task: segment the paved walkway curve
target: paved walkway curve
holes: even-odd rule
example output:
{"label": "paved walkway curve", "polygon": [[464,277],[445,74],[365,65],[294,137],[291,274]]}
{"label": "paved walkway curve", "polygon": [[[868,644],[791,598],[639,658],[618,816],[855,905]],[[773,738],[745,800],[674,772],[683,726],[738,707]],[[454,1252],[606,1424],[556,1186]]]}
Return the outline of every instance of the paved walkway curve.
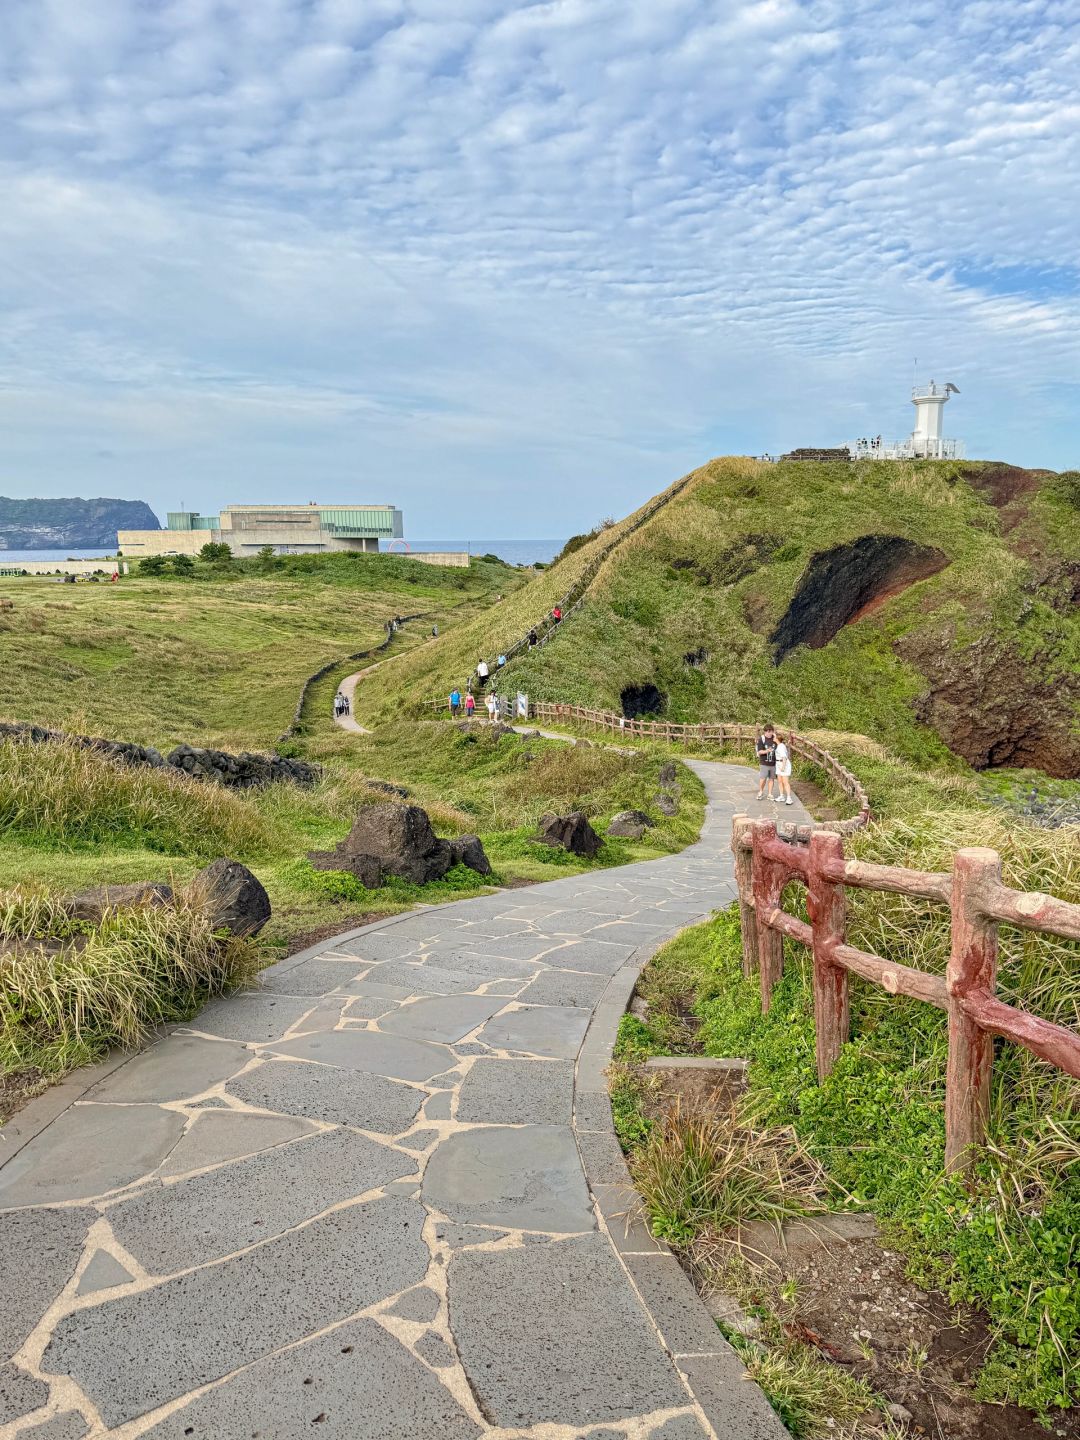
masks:
{"label": "paved walkway curve", "polygon": [[784,1436],[777,1419],[721,1338],[669,1253],[626,1216],[625,1170],[612,1129],[603,1068],[636,972],[662,939],[733,898],[729,816],[752,803],[754,776],[742,767],[695,761],[710,797],[702,839],[679,855],[418,911],[327,942],[264,971],[258,991],[215,1002],[143,1053],[87,1073],[32,1103],[0,1137],[0,1347],[0,1437],[235,1440],[286,1440],[311,1433],[325,1440],[585,1440],[694,1440]]}

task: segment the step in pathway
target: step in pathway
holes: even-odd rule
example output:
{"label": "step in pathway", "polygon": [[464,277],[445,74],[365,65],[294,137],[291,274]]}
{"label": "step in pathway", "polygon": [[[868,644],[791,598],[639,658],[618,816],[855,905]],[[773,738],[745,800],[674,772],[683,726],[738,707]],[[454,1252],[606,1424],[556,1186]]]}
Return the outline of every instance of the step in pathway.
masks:
{"label": "step in pathway", "polygon": [[611,1121],[604,1069],[638,969],[664,939],[733,899],[730,816],[754,805],[755,776],[743,767],[693,761],[710,794],[702,839],[678,855],[421,910],[326,942],[263,971],[257,989],[215,1002],[145,1051],[84,1073],[35,1101],[0,1133],[0,1358],[0,1438],[276,1440],[312,1433],[324,1440],[643,1440],[779,1440],[786,1432],[717,1330],[673,1258],[638,1219]]}

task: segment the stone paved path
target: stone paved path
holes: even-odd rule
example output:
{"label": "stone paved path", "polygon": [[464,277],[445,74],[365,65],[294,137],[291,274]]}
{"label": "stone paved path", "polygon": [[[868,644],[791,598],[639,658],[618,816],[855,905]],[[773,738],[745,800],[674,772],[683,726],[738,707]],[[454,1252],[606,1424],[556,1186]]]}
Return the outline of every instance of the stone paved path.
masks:
{"label": "stone paved path", "polygon": [[479,1435],[545,1440],[697,1440],[786,1434],[694,1297],[673,1258],[626,1215],[625,1168],[612,1130],[603,1071],[636,971],[661,939],[732,898],[729,815],[752,804],[754,777],[740,766],[695,763],[711,794],[702,840],[679,855],[424,910],[327,943],[263,972],[260,990],[216,1002],[148,1050],[74,1085],[75,1103],[41,1096],[0,1137],[0,1358],[0,1437],[241,1440],[314,1434],[328,1440],[462,1440]]}

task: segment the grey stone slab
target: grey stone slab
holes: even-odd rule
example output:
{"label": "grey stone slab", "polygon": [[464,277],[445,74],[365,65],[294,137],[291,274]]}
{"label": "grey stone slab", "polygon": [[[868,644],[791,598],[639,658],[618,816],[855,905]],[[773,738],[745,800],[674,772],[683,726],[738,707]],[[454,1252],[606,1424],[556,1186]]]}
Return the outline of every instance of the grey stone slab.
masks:
{"label": "grey stone slab", "polygon": [[541,1126],[510,1128],[492,1126],[454,1133],[428,1159],[422,1187],[425,1201],[450,1219],[559,1233],[581,1232],[593,1228],[594,1221],[572,1133],[567,1127]]}
{"label": "grey stone slab", "polygon": [[76,1293],[81,1296],[131,1282],[134,1277],[123,1265],[106,1251],[97,1249],[79,1280]]}
{"label": "grey stone slab", "polygon": [[108,1217],[117,1240],[153,1274],[167,1275],[194,1264],[204,1264],[278,1234],[342,1202],[414,1172],[415,1162],[389,1147],[347,1130],[335,1129],[166,1186],[157,1187],[109,1207]]}
{"label": "grey stone slab", "polygon": [[423,1092],[376,1075],[317,1064],[272,1060],[229,1082],[228,1092],[247,1104],[286,1115],[301,1116],[329,1123],[347,1125],[381,1134],[394,1135],[408,1128],[413,1122],[425,1098]]}
{"label": "grey stone slab", "polygon": [[531,930],[529,923],[521,920],[493,915],[468,921],[462,928],[462,939],[465,944],[474,944],[474,937],[480,937],[484,941],[516,937]]}
{"label": "grey stone slab", "polygon": [[429,1121],[450,1119],[453,1099],[451,1092],[447,1091],[433,1096],[428,1099],[423,1108],[423,1114],[425,1119]]}
{"label": "grey stone slab", "polygon": [[478,1035],[479,1040],[494,1049],[512,1050],[554,1059],[574,1059],[590,1019],[589,1011],[581,1008],[532,1006],[508,1011],[489,1022]]}
{"label": "grey stone slab", "polygon": [[673,1255],[658,1253],[625,1256],[625,1263],[669,1350],[676,1354],[716,1353],[722,1351],[726,1344],[716,1324]]}
{"label": "grey stone slab", "polygon": [[430,1323],[438,1313],[440,1302],[438,1294],[427,1286],[421,1286],[408,1291],[391,1305],[386,1313],[399,1318],[420,1323]]}
{"label": "grey stone slab", "polygon": [[11,1363],[1,1363],[0,1368],[0,1423],[7,1423],[20,1419],[45,1405],[48,1399],[48,1387]]}
{"label": "grey stone slab", "polygon": [[389,998],[368,993],[363,995],[349,997],[343,1008],[343,1018],[359,1020],[364,1019],[379,1019],[396,1007],[397,1001]]}
{"label": "grey stone slab", "polygon": [[19,1432],[19,1440],[81,1440],[88,1432],[88,1427],[84,1418],[77,1411],[66,1411]]}
{"label": "grey stone slab", "polygon": [[435,1228],[436,1239],[453,1249],[465,1248],[483,1244],[490,1244],[504,1238],[507,1231],[475,1225],[439,1222]]}
{"label": "grey stone slab", "polygon": [[[113,1428],[422,1281],[430,1259],[421,1235],[425,1213],[417,1201],[393,1196],[342,1209],[232,1259],[191,1271],[143,1292],[107,1301],[60,1320],[44,1355],[43,1368],[50,1374],[71,1375],[100,1409],[106,1425]],[[244,1394],[244,1427],[260,1394],[275,1405],[285,1403],[264,1373],[262,1381]],[[369,1410],[378,1423],[386,1424],[397,1408],[388,1401]],[[140,1351],[154,1363],[131,1364],[131,1336],[139,1336]],[[293,1359],[284,1373],[311,1374]],[[210,1421],[205,1436],[229,1434]],[[350,1420],[368,1411],[365,1405],[355,1405]],[[353,1400],[365,1393],[362,1380],[353,1392]],[[231,1434],[248,1435],[249,1429],[233,1427]]]}
{"label": "grey stone slab", "polygon": [[304,997],[325,995],[338,990],[349,991],[351,979],[363,972],[358,963],[353,973],[339,961],[315,958],[283,971],[263,971],[259,978],[259,985],[262,990],[284,995]]}
{"label": "grey stone slab", "polygon": [[[561,969],[549,969],[542,972],[516,996],[522,1004],[538,1004],[589,1008],[601,997],[609,978],[604,974],[575,972]],[[553,951],[551,958],[558,964],[559,951]]]}
{"label": "grey stone slab", "polygon": [[163,1177],[176,1176],[260,1152],[298,1138],[311,1132],[314,1128],[309,1122],[294,1117],[253,1115],[226,1109],[217,1109],[198,1115],[157,1173]]}
{"label": "grey stone slab", "polygon": [[577,1137],[580,1150],[590,1183],[629,1184],[629,1176],[625,1160],[617,1138],[612,1131],[579,1132]]}
{"label": "grey stone slab", "polygon": [[411,1151],[421,1152],[427,1150],[439,1136],[439,1131],[432,1129],[425,1129],[401,1138],[398,1143],[402,1147]]}
{"label": "grey stone slab", "polygon": [[9,1356],[15,1353],[69,1280],[76,1269],[90,1225],[99,1217],[90,1207],[0,1212],[0,1356]]}
{"label": "grey stone slab", "polygon": [[553,947],[561,943],[559,938],[553,938],[543,932],[543,921],[536,932],[524,931],[520,934],[491,937],[482,941],[472,936],[467,943],[474,944],[486,954],[503,960],[507,959],[528,962],[537,960]]}
{"label": "grey stone slab", "polygon": [[631,1187],[593,1182],[590,1187],[598,1208],[604,1219],[611,1241],[620,1253],[668,1253],[666,1246],[652,1235],[646,1223],[640,1198]]}
{"label": "grey stone slab", "polygon": [[490,1054],[490,1048],[480,1043],[474,1042],[468,1042],[460,1043],[454,1047],[456,1055],[460,1057],[485,1056]]}
{"label": "grey stone slab", "polygon": [[148,1440],[245,1440],[253,1434],[290,1440],[310,1432],[325,1440],[471,1440],[481,1432],[449,1392],[416,1358],[372,1320],[357,1320],[284,1354],[268,1357],[195,1400],[145,1433]]}
{"label": "grey stone slab", "polygon": [[679,1357],[677,1365],[709,1423],[719,1436],[738,1436],[740,1440],[790,1440],[790,1434],[757,1385],[751,1382],[735,1351],[726,1346],[726,1353],[696,1357]]}
{"label": "grey stone slab", "polygon": [[214,1002],[187,1024],[191,1030],[248,1043],[258,1043],[279,1039],[313,1008],[312,1000],[289,997],[252,994],[248,993],[225,998]]}
{"label": "grey stone slab", "polygon": [[272,1046],[276,1053],[383,1076],[388,1078],[421,1082],[447,1068],[448,1051],[432,1044],[401,1036],[370,1031],[350,1030],[302,1037]]}
{"label": "grey stone slab", "polygon": [[553,968],[588,972],[605,976],[613,975],[633,952],[634,947],[628,944],[613,943],[591,938],[572,943],[548,955],[545,962]]}
{"label": "grey stone slab", "polygon": [[[413,991],[401,985],[384,984],[375,979],[365,979],[351,986],[353,993],[365,998],[382,999],[393,1003],[386,1008],[392,1008],[395,1004],[411,998]],[[368,974],[374,977],[378,974],[378,969],[372,969]],[[346,1004],[351,1005],[351,1001]]]}
{"label": "grey stone slab", "polygon": [[225,1041],[204,1040],[192,1035],[171,1034],[136,1056],[88,1091],[87,1099],[117,1102],[161,1102],[182,1100],[199,1094],[233,1075],[251,1060],[251,1055],[243,1046]]}
{"label": "grey stone slab", "polygon": [[566,1125],[570,1124],[573,1095],[573,1065],[568,1061],[481,1058],[474,1063],[460,1089],[456,1117],[459,1121],[477,1123]]}
{"label": "grey stone slab", "polygon": [[374,963],[413,954],[419,949],[421,938],[436,932],[439,928],[439,922],[433,915],[420,926],[421,934],[404,932],[404,925],[414,925],[414,921],[407,922],[346,941],[326,953],[329,958],[356,959],[362,962]]}
{"label": "grey stone slab", "polygon": [[591,938],[634,948],[654,944],[673,927],[669,919],[663,919],[651,924],[640,921],[615,922],[594,931]]}
{"label": "grey stone slab", "polygon": [[379,1022],[383,1033],[406,1035],[419,1039],[448,1044],[459,1041],[503,1008],[507,1002],[504,996],[487,997],[468,995],[451,995],[422,998],[402,1006]]}
{"label": "grey stone slab", "polygon": [[440,970],[482,977],[483,981],[519,978],[523,981],[532,977],[540,967],[540,963],[502,957],[486,951],[466,949],[456,940],[446,945],[438,944],[425,951],[424,962]]}
{"label": "grey stone slab", "polygon": [[549,935],[566,936],[583,936],[597,926],[610,921],[611,914],[596,910],[569,908],[547,917],[542,923],[544,931]]}
{"label": "grey stone slab", "polygon": [[415,959],[385,962],[369,972],[369,981],[399,986],[411,995],[446,995],[467,994],[490,982],[490,976],[477,973],[457,972],[441,968],[434,963],[428,964]]}
{"label": "grey stone slab", "polygon": [[436,1368],[447,1368],[455,1363],[456,1357],[453,1351],[435,1331],[427,1331],[415,1344],[415,1352],[430,1365]]}
{"label": "grey stone slab", "polygon": [[459,1085],[462,1078],[462,1072],[455,1068],[431,1077],[426,1083],[427,1087],[437,1089],[454,1089]]}
{"label": "grey stone slab", "polygon": [[185,1116],[149,1105],[121,1106],[88,1103],[69,1108],[0,1170],[0,1206],[38,1205],[91,1197],[125,1186],[154,1170],[166,1157],[184,1129]]}
{"label": "grey stone slab", "polygon": [[508,1428],[547,1424],[594,1425],[686,1405],[686,1393],[605,1236],[590,1235],[552,1244],[523,1247],[501,1252],[467,1251],[454,1253],[449,1266],[449,1316],[458,1351],[472,1387],[491,1423]]}
{"label": "grey stone slab", "polygon": [[575,1127],[579,1132],[598,1131],[610,1133],[612,1126],[612,1114],[609,1096],[605,1093],[580,1091],[575,1095],[574,1112]]}

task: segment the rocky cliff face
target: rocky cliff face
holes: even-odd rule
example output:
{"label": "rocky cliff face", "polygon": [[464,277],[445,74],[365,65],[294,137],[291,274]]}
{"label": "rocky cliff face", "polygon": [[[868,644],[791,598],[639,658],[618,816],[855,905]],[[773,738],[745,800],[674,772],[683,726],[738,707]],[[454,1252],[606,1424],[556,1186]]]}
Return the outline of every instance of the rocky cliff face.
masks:
{"label": "rocky cliff face", "polygon": [[24,499],[0,497],[0,549],[49,549],[84,546],[90,548],[116,546],[118,529],[160,529],[158,518],[144,501],[103,498],[40,498]]}

